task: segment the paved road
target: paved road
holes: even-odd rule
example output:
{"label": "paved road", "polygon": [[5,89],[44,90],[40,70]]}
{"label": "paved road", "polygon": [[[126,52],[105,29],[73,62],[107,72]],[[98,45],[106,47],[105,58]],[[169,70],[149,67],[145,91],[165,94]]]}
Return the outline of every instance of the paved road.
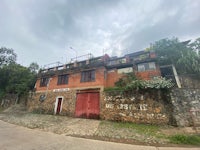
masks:
{"label": "paved road", "polygon": [[[70,137],[70,136],[59,135],[52,133],[35,130],[30,129],[11,124],[4,122],[0,120],[0,149],[3,150],[176,150],[183,150],[186,148],[167,148],[148,146],[140,146],[125,144],[109,142],[101,141],[86,139]],[[188,148],[188,150],[190,149],[195,150],[200,150],[200,148]]]}

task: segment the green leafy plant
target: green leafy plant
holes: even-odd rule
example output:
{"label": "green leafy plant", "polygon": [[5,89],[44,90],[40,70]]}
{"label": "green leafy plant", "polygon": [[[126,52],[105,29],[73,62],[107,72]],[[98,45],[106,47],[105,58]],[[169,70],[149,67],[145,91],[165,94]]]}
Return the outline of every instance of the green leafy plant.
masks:
{"label": "green leafy plant", "polygon": [[168,79],[168,80],[163,77],[155,77],[151,80],[147,80],[142,82],[142,88],[149,88],[162,89],[171,88],[175,85],[173,84],[171,79]]}
{"label": "green leafy plant", "polygon": [[121,78],[116,82],[115,81],[115,86],[118,87],[124,87],[129,83],[138,79],[136,77],[133,73],[125,73],[127,74],[123,74],[125,75]]}
{"label": "green leafy plant", "polygon": [[178,38],[172,38],[170,39],[166,38],[155,42],[152,44],[150,46],[147,50],[152,50],[156,52],[157,56],[158,63],[161,65],[171,65],[171,64],[175,65],[176,68],[178,73],[181,74],[198,74],[200,77],[200,56],[197,52],[196,54],[197,51],[200,52],[200,38],[197,38],[192,44],[190,40],[181,42]]}
{"label": "green leafy plant", "polygon": [[170,136],[169,139],[171,143],[178,144],[183,144],[196,145],[200,145],[200,136],[194,135],[184,135],[178,134],[176,135]]}
{"label": "green leafy plant", "polygon": [[168,89],[174,86],[174,85],[171,80],[168,80],[162,77],[154,77],[153,79],[149,80],[134,80],[128,84],[126,85],[125,89],[129,90],[130,89],[145,89],[149,88],[150,89]]}
{"label": "green leafy plant", "polygon": [[105,91],[126,91],[130,90],[147,89],[169,89],[173,87],[174,85],[174,83],[172,83],[172,80],[164,78],[165,77],[154,77],[153,79],[149,80],[140,80],[133,76],[132,78],[130,74],[129,73],[128,77],[122,78],[117,82],[115,83],[116,87],[105,88],[104,92]]}

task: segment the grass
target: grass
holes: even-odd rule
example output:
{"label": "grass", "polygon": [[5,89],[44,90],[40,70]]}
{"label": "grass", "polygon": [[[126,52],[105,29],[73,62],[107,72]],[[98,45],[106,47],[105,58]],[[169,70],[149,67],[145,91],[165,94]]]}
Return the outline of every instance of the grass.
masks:
{"label": "grass", "polygon": [[140,134],[144,134],[154,136],[158,134],[159,132],[159,128],[160,130],[159,126],[154,125],[142,124],[138,124],[126,122],[112,122],[114,128],[118,128],[116,129],[122,128],[126,128],[131,129]]}
{"label": "grass", "polygon": [[142,124],[138,124],[126,122],[113,122],[115,127],[122,128],[128,128],[135,129],[141,132],[144,132],[149,131],[154,132],[158,130],[160,128],[158,126],[154,125]]}
{"label": "grass", "polygon": [[[147,137],[147,138],[151,137],[157,139],[159,139],[165,141],[169,143],[178,144],[191,145],[200,146],[200,135],[181,134],[169,135],[163,133],[162,130],[162,129],[167,127],[166,126],[162,126],[146,124],[140,124],[124,122],[117,122],[107,121],[103,121],[99,124],[101,125],[105,127],[105,126],[109,126],[115,130],[124,132],[126,128],[128,132],[127,136],[135,135],[133,134],[135,133],[140,134],[142,138],[143,137]],[[174,134],[173,132],[172,134]]]}
{"label": "grass", "polygon": [[177,144],[181,144],[194,145],[200,145],[200,136],[194,135],[186,135],[178,134],[176,135],[170,136],[169,139],[171,143]]}

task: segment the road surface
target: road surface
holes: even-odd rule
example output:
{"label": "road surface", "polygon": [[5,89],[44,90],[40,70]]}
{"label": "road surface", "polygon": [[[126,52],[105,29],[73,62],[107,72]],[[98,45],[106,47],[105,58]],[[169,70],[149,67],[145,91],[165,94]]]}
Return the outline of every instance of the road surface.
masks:
{"label": "road surface", "polygon": [[[187,148],[173,148],[166,147],[142,146],[134,145],[109,142],[94,140],[88,139],[78,138],[62,135],[30,129],[23,127],[7,123],[0,120],[0,149],[3,150],[183,150]],[[200,150],[200,148],[188,148],[186,149],[189,150]]]}

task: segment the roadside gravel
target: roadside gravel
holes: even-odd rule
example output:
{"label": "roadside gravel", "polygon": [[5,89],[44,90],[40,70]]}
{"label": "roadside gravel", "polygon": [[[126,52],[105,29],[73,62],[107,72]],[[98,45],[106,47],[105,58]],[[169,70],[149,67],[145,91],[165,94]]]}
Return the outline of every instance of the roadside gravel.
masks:
{"label": "roadside gravel", "polygon": [[[134,144],[157,145],[163,145],[168,144],[169,140],[165,137],[168,135],[180,132],[183,133],[183,131],[166,128],[162,129],[152,133],[144,131],[145,132],[139,132],[133,127],[131,128],[115,126],[119,124],[119,123],[107,121],[95,120],[89,119],[73,118],[65,116],[52,115],[40,114],[35,114],[27,112],[27,111],[19,106],[14,106],[16,107],[12,108],[0,113],[0,120],[14,124],[26,127],[33,129],[37,129],[49,132],[51,132],[68,136],[83,137],[87,138],[104,140],[109,141],[114,141],[118,142]],[[170,132],[171,129],[174,132]]]}

